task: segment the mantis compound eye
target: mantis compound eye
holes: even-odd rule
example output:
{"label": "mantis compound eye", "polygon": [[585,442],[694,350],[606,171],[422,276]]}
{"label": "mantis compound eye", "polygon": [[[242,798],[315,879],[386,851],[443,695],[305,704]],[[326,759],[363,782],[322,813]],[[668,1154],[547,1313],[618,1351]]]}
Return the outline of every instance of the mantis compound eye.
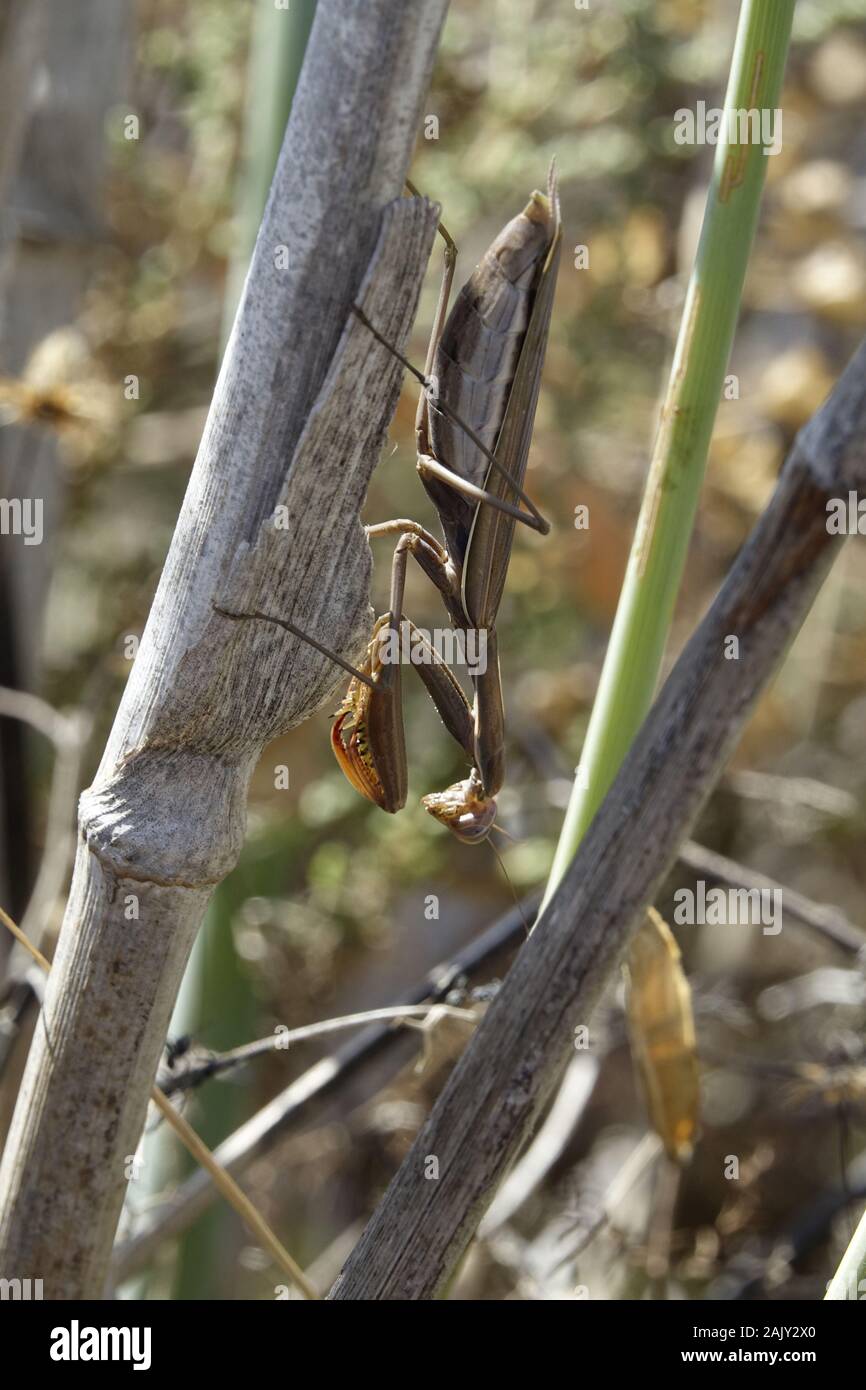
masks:
{"label": "mantis compound eye", "polygon": [[477,775],[474,770],[470,777],[453,785],[442,792],[429,795],[422,799],[425,809],[438,821],[445,826],[461,841],[468,844],[479,843],[487,838],[496,816],[496,801],[485,796]]}

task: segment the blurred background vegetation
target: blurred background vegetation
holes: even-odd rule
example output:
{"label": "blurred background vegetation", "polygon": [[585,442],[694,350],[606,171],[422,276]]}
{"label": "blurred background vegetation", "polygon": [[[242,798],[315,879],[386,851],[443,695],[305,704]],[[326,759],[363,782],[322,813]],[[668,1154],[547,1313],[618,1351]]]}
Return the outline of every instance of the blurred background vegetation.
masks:
{"label": "blurred background vegetation", "polygon": [[[411,179],[441,206],[465,277],[500,226],[521,208],[557,157],[566,239],[527,486],[554,528],[549,538],[518,534],[498,627],[508,721],[508,781],[500,803],[502,868],[488,848],[457,845],[424,813],[417,800],[465,774],[419,683],[404,681],[410,767],[409,805],[391,818],[356,797],[328,751],[328,709],[266,750],[252,786],[248,840],[240,867],[217,892],[175,1023],[205,1048],[227,1048],[270,1031],[392,1001],[541,881],[549,866],[618,596],[705,194],[713,150],[674,144],[673,112],[723,99],[737,8],[730,0],[625,0],[579,12],[562,0],[453,0],[426,111],[438,118],[438,139],[419,138]],[[286,113],[304,8],[296,9],[294,47],[269,41],[272,5],[221,0],[140,0],[128,92],[110,113],[107,224],[74,326],[87,347],[83,397],[115,402],[63,432],[62,507],[42,641],[40,691],[56,708],[85,707],[94,721],[81,784],[92,775],[129,669],[129,637],[142,631],[204,423],[225,332]],[[602,1196],[646,1130],[615,992],[600,1024],[601,1075],[552,1169],[498,1238],[475,1247],[453,1296],[481,1298],[622,1297],[820,1297],[859,1211],[843,1199],[864,1140],[866,986],[854,960],[792,923],[777,938],[734,927],[677,932],[693,986],[704,1069],[703,1136],[693,1163],[679,1179],[650,1163],[604,1222]],[[740,396],[722,402],[669,660],[694,628],[765,502],[796,431],[822,400],[866,326],[866,0],[799,0],[784,100],[784,144],[770,171],[732,364]],[[698,840],[863,923],[866,775],[866,555],[849,545],[701,820]],[[315,1261],[364,1221],[441,1085],[447,1063],[362,1085],[247,1173],[245,1186],[301,1262]],[[164,1297],[272,1298],[275,1274],[221,1206],[161,1258],[135,1292]],[[213,1144],[330,1049],[326,1043],[278,1055],[197,1093],[187,1113]],[[414,391],[407,385],[364,517],[435,519],[413,469]],[[166,1192],[184,1163],[158,1129],[147,1193],[132,1184],[127,1221]],[[36,741],[30,746],[28,834],[37,859],[45,833],[50,757]],[[439,600],[418,571],[410,571],[406,610],[423,626],[441,625]],[[436,248],[413,340],[413,359],[422,363],[441,269]],[[387,605],[389,550],[377,542],[374,605]],[[141,397],[117,406],[118,381],[138,376]],[[669,916],[672,891],[694,880],[680,868],[658,904]],[[127,112],[139,115],[140,139],[122,137]],[[740,1182],[725,1181],[725,1157],[740,1157]],[[589,530],[574,529],[577,505],[589,506]],[[274,788],[277,765],[290,768],[289,790]],[[578,246],[589,247],[589,268],[574,268]],[[424,913],[429,893],[439,897],[438,919]]]}

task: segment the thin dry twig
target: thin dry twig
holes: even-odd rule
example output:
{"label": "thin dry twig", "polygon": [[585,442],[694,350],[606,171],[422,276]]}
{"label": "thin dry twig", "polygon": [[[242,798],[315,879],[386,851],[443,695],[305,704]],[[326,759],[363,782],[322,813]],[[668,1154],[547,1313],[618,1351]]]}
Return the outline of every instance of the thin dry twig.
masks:
{"label": "thin dry twig", "polygon": [[332,1018],[294,1029],[281,1029],[273,1034],[226,1051],[211,1053],[203,1059],[194,1059],[175,1074],[167,1067],[160,1078],[162,1089],[166,1095],[196,1087],[212,1077],[225,1074],[256,1058],[276,1052],[286,1052],[295,1044],[377,1022],[408,1023],[415,1020],[429,1021],[435,1010],[436,1017],[451,1017],[474,1023],[479,1018],[475,1010],[433,1003],[390,1006]]}

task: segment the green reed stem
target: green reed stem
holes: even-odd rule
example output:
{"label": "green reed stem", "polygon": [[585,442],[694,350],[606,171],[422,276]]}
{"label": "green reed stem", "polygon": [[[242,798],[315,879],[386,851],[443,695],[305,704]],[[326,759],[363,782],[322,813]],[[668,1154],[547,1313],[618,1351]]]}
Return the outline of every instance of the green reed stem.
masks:
{"label": "green reed stem", "polygon": [[[652,704],[691,535],[718,404],[721,398],[747,265],[755,231],[768,158],[759,132],[739,129],[732,140],[720,134],[697,255],[688,288],[678,340],[641,509],[611,637],[578,771],[547,886],[542,910],[564,874]],[[745,0],[741,7],[724,113],[748,110],[777,112],[792,24],[794,0]],[[782,136],[778,116],[770,143]]]}

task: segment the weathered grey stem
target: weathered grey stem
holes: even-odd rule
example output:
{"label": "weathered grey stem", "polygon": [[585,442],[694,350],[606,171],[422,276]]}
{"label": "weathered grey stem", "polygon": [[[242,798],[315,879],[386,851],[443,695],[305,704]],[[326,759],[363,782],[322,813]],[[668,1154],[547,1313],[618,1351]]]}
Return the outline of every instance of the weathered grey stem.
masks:
{"label": "weathered grey stem", "polygon": [[135,666],[94,784],[81,800],[79,846],[70,903],[0,1173],[0,1274],[42,1278],[48,1299],[100,1296],[125,1185],[125,1161],[135,1151],[177,987],[212,888],[234,865],[243,839],[247,782],[262,745],[307,716],[329,696],[340,678],[328,660],[269,623],[228,621],[213,608],[278,613],[356,659],[368,633],[370,553],[357,516],[399,392],[400,367],[349,312],[355,300],[398,348],[405,343],[436,225],[437,209],[423,200],[400,198],[447,0],[320,0],[305,65],[251,266],[178,525]]}
{"label": "weathered grey stem", "polygon": [[[864,342],[828,402],[799,435],[771,501],[707,615],[677,663],[567,873],[388,1190],[330,1295],[333,1300],[431,1299],[442,1290],[468,1244],[480,1218],[564,1068],[575,1026],[586,1021],[741,731],[751,708],[803,620],[842,540],[827,531],[826,500],[866,488],[866,346]],[[725,639],[733,633],[739,637],[739,660],[725,659]],[[425,1175],[427,1156],[438,1158],[438,1181]]]}

